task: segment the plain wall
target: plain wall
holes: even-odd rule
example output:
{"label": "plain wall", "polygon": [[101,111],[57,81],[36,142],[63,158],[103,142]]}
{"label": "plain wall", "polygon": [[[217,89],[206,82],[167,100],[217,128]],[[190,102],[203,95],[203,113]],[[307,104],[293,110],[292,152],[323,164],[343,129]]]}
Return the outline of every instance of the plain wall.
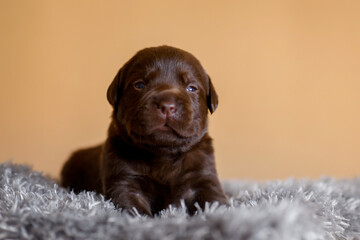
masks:
{"label": "plain wall", "polygon": [[232,1],[194,0],[176,1],[169,0],[149,1],[95,1],[81,0],[49,1],[1,0],[0,5],[0,161],[5,162],[11,159],[15,162],[33,165],[34,169],[57,177],[63,163],[72,151],[80,147],[95,145],[105,140],[111,109],[106,99],[106,90],[119,68],[141,48],[164,44],[179,47],[192,53],[200,60],[212,79],[220,99],[219,107],[210,118],[210,133],[214,140],[218,171],[221,178],[236,178],[261,180],[294,177],[318,178],[323,175],[337,177],[351,177],[359,174],[360,170],[360,13],[360,1],[330,1],[326,0],[290,1]]}

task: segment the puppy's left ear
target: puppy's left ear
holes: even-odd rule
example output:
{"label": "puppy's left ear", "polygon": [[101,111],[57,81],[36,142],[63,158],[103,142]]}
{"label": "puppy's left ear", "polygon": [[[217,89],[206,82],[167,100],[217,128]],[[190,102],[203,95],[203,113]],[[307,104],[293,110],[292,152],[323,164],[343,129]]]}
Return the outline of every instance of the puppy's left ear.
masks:
{"label": "puppy's left ear", "polygon": [[215,111],[218,105],[218,96],[211,81],[211,79],[209,75],[207,75],[208,79],[208,85],[209,87],[207,93],[207,105],[209,110],[211,114]]}

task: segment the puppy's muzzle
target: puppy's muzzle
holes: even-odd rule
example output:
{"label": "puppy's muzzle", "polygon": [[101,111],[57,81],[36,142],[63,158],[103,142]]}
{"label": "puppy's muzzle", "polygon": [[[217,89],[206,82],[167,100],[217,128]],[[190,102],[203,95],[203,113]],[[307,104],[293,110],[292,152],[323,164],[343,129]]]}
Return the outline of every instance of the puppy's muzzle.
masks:
{"label": "puppy's muzzle", "polygon": [[160,102],[157,106],[158,114],[162,117],[167,118],[171,117],[175,115],[177,111],[177,107],[175,103],[176,102],[170,101],[163,101],[165,102]]}
{"label": "puppy's muzzle", "polygon": [[153,97],[154,109],[154,110],[158,116],[160,118],[165,120],[171,118],[175,118],[182,108],[182,104],[181,98],[178,97],[179,91],[176,89],[169,89],[171,90],[166,90],[159,92]]}

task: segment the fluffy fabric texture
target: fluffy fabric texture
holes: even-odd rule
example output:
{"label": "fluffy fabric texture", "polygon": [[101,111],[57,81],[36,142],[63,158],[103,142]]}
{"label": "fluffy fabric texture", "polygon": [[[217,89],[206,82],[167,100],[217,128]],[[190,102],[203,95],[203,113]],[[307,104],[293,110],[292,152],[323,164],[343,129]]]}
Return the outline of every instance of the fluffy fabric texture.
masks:
{"label": "fluffy fabric texture", "polygon": [[208,205],[204,211],[198,210],[195,216],[187,216],[185,206],[176,208],[170,207],[153,218],[141,216],[132,217],[114,208],[113,204],[92,192],[83,192],[77,195],[57,185],[56,182],[25,166],[8,163],[0,165],[0,239],[182,239],[268,239],[285,240],[300,239],[304,240],[317,239],[360,239],[360,179],[337,180],[329,178],[314,181],[290,179],[285,181],[275,181],[264,183],[237,181],[223,182],[224,189],[231,200],[231,207],[218,206],[217,204]]}

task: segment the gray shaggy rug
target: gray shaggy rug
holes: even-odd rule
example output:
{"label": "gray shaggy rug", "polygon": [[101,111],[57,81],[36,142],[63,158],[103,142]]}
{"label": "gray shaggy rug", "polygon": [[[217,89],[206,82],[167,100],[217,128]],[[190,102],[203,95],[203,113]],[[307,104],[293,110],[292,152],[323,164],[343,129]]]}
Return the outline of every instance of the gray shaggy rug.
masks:
{"label": "gray shaggy rug", "polygon": [[188,216],[184,207],[175,208],[170,207],[154,218],[150,218],[142,216],[132,217],[114,208],[114,204],[91,192],[83,192],[77,195],[58,186],[56,182],[25,166],[8,163],[0,165],[0,239],[169,239],[267,239],[285,240],[300,239],[304,240],[317,239],[360,239],[360,178],[344,180],[324,179],[314,181],[290,179],[285,181],[275,181],[264,183],[237,181],[230,181],[222,183],[227,194],[231,199],[231,207],[223,207],[216,204],[208,205],[204,211],[198,210],[195,216]]}

